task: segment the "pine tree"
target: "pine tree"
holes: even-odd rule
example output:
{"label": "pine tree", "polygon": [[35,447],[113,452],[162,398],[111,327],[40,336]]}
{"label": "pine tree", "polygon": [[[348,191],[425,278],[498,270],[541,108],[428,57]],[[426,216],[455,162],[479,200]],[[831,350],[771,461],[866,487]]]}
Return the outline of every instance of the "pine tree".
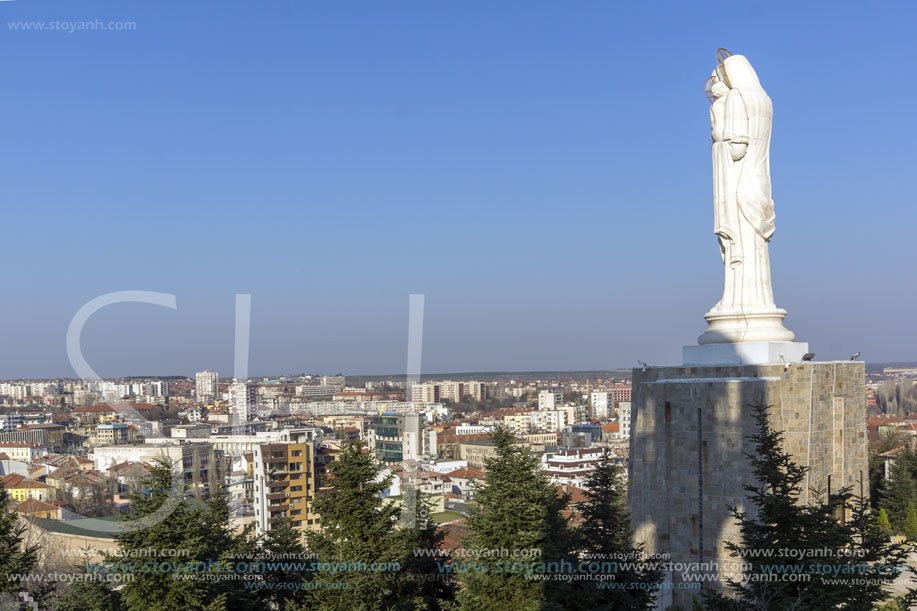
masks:
{"label": "pine tree", "polygon": [[586,476],[585,487],[586,500],[577,507],[581,522],[574,530],[575,539],[580,561],[585,562],[593,561],[601,568],[604,563],[618,562],[617,567],[608,564],[609,572],[613,573],[615,584],[634,584],[631,589],[601,589],[596,581],[585,580],[573,582],[577,590],[576,598],[585,608],[629,611],[655,608],[655,585],[662,580],[662,573],[652,562],[646,563],[638,570],[621,567],[636,562],[642,555],[642,548],[633,543],[630,517],[626,509],[626,496],[619,469],[613,461],[610,451],[606,447],[603,451],[601,462]]}
{"label": "pine tree", "polygon": [[408,488],[403,495],[404,502],[402,516],[410,509],[411,504],[408,499],[413,497],[414,505],[413,520],[402,520],[402,528],[400,532],[403,539],[401,545],[408,551],[402,563],[402,577],[398,597],[403,602],[411,601],[408,606],[426,609],[438,609],[446,607],[455,599],[455,584],[451,574],[443,569],[443,558],[436,555],[442,544],[444,535],[431,518],[432,506],[430,502],[414,490]]}
{"label": "pine tree", "polygon": [[[844,608],[865,611],[873,609],[889,599],[889,589],[893,582],[902,575],[899,567],[908,566],[908,556],[913,546],[901,543],[892,543],[882,525],[882,513],[873,511],[869,500],[862,489],[864,484],[861,481],[861,494],[852,497],[848,505],[850,516],[849,524],[851,537],[846,547],[837,551],[843,554],[847,564],[838,574],[838,579],[848,583],[834,583],[845,592],[846,600]],[[904,599],[914,603],[915,593],[911,591]],[[915,574],[910,568],[910,575]],[[887,528],[887,515],[885,522]]]}
{"label": "pine tree", "polygon": [[[216,496],[197,506],[184,498],[184,485],[178,478],[173,491],[173,468],[168,462],[160,462],[153,467],[145,490],[131,495],[132,512],[125,520],[146,520],[150,523],[144,528],[122,531],[116,537],[119,547],[118,554],[106,554],[105,559],[116,566],[126,558],[154,558],[150,561],[140,561],[136,567],[121,564],[123,572],[132,574],[121,591],[123,605],[129,611],[163,611],[179,609],[218,611],[255,609],[260,608],[254,595],[242,587],[242,581],[232,579],[230,565],[237,554],[248,554],[253,548],[249,530],[236,537],[229,524],[229,509],[224,497]],[[162,507],[170,507],[174,502],[174,507],[163,516],[156,512]],[[162,569],[169,562],[168,571]]]}
{"label": "pine tree", "polygon": [[917,483],[913,477],[912,465],[914,460],[913,453],[906,449],[893,458],[889,472],[889,476],[880,484],[880,495],[879,506],[887,511],[893,529],[897,532],[903,532],[908,505],[917,501]]}
{"label": "pine tree", "polygon": [[888,515],[885,509],[880,509],[878,516],[878,527],[885,533],[891,533],[891,526],[889,520]]}
{"label": "pine tree", "polygon": [[917,511],[913,502],[908,504],[904,525],[904,533],[909,540],[917,539]]}
{"label": "pine tree", "polygon": [[[571,571],[574,559],[571,547],[571,533],[563,513],[569,502],[569,495],[560,495],[541,469],[539,459],[529,453],[526,447],[516,443],[512,433],[501,427],[492,432],[491,438],[496,448],[496,457],[485,459],[486,481],[475,488],[474,499],[477,505],[468,518],[471,533],[464,543],[468,560],[464,570],[459,570],[460,587],[457,597],[460,607],[469,610],[486,609],[496,611],[543,610],[573,607],[576,601],[569,596],[571,589],[562,581],[550,579],[554,573]],[[548,573],[548,580],[532,579],[534,573]]]}
{"label": "pine tree", "polygon": [[308,548],[316,557],[314,561],[336,567],[336,571],[322,570],[313,574],[308,590],[308,607],[326,610],[380,609],[396,607],[403,599],[400,568],[407,552],[396,526],[401,510],[391,502],[381,499],[379,495],[391,484],[392,476],[382,477],[382,467],[376,462],[372,453],[364,452],[358,444],[350,443],[342,450],[337,460],[328,467],[330,490],[316,499],[313,509],[321,515],[321,530],[308,533]]}
{"label": "pine tree", "polygon": [[[768,418],[769,405],[751,405],[759,430],[748,438],[755,444],[755,452],[744,454],[752,465],[755,481],[745,487],[749,503],[754,507],[754,513],[742,511],[735,507],[729,508],[740,528],[741,542],[727,542],[727,548],[748,566],[747,580],[727,580],[733,599],[714,591],[704,591],[705,605],[712,609],[785,609],[834,610],[847,599],[848,591],[827,582],[828,575],[814,574],[806,581],[768,580],[773,572],[807,572],[811,565],[812,550],[832,549],[840,551],[851,538],[852,530],[834,520],[837,502],[809,505],[799,503],[807,469],[796,464],[782,448],[783,435],[771,427]],[[833,565],[843,563],[842,558],[819,558],[818,562],[826,571],[833,571]],[[843,493],[834,498],[844,498]]]}
{"label": "pine tree", "polygon": [[286,516],[281,516],[273,522],[263,541],[260,557],[267,563],[273,563],[281,569],[263,573],[263,581],[274,586],[261,590],[261,600],[281,610],[286,609],[288,603],[299,604],[305,602],[305,590],[288,589],[287,584],[301,583],[308,576],[296,569],[308,566],[307,555],[300,531],[294,528],[290,519]]}
{"label": "pine tree", "polygon": [[60,594],[55,599],[53,607],[55,611],[118,611],[122,609],[119,592],[112,590],[104,581],[88,580],[79,580],[72,583]]}
{"label": "pine tree", "polygon": [[[756,483],[745,487],[756,514],[753,519],[748,513],[732,509],[742,534],[742,543],[728,543],[728,548],[750,566],[747,580],[728,582],[734,598],[713,592],[706,592],[705,603],[708,609],[738,611],[781,609],[831,610],[841,608],[856,611],[872,610],[888,598],[888,587],[900,575],[890,567],[905,567],[911,546],[891,543],[881,527],[881,514],[872,510],[862,482],[860,495],[852,495],[849,489],[843,489],[826,501],[805,505],[799,502],[807,469],[796,464],[782,448],[783,435],[770,427],[767,406],[753,406],[759,431],[749,439],[755,443],[755,453],[746,455],[752,463]],[[769,578],[790,573],[806,573],[807,580],[778,579],[774,581]],[[846,524],[835,518],[842,508],[851,516]],[[910,592],[906,598],[912,602],[916,593]]]}
{"label": "pine tree", "polygon": [[10,594],[15,595],[27,586],[14,576],[30,574],[37,561],[38,545],[23,545],[26,537],[27,526],[20,522],[18,513],[8,508],[10,496],[7,490],[0,485],[0,571],[4,576],[0,581],[0,594]]}

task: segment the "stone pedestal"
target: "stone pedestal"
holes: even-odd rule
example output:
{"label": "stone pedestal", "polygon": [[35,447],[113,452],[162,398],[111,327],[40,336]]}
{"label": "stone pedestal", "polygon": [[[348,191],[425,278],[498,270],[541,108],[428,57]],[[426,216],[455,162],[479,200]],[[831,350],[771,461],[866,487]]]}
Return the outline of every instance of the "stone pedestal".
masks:
{"label": "stone pedestal", "polygon": [[[773,428],[784,432],[785,447],[797,463],[811,468],[804,488],[835,492],[846,485],[859,489],[860,477],[868,490],[865,402],[865,365],[861,362],[842,361],[722,366],[654,367],[633,370],[632,412],[628,500],[637,542],[643,542],[648,553],[668,553],[671,561],[700,567],[708,576],[704,587],[723,588],[725,577],[739,575],[738,566],[724,546],[727,541],[739,541],[739,531],[726,506],[750,510],[743,486],[753,481],[750,463],[742,454],[754,450],[747,438],[757,430],[750,404],[761,402],[773,406],[770,415]],[[663,590],[663,602],[691,609],[691,600],[700,590],[686,588],[691,579],[678,572],[671,575],[674,588]],[[807,502],[810,492],[804,492],[802,501]]]}
{"label": "stone pedestal", "polygon": [[751,364],[781,364],[802,362],[804,356],[809,352],[808,343],[802,342],[778,341],[764,341],[760,342],[748,342],[729,344],[711,344],[683,347],[683,365],[690,366],[730,365]]}

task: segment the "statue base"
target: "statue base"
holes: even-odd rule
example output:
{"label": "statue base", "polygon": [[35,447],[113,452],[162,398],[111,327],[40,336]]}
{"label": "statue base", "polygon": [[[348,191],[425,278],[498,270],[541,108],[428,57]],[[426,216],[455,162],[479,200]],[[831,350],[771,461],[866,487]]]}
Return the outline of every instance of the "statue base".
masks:
{"label": "statue base", "polygon": [[683,347],[683,366],[744,365],[752,365],[801,363],[804,355],[809,352],[808,343],[804,342],[791,342],[772,341],[762,342],[722,343]]}
{"label": "statue base", "polygon": [[760,309],[748,308],[750,309],[727,310],[713,309],[706,314],[704,318],[708,323],[708,330],[699,337],[697,342],[701,345],[712,344],[730,344],[750,342],[791,342],[795,338],[795,334],[783,326],[783,321],[787,314],[786,310],[776,308]]}

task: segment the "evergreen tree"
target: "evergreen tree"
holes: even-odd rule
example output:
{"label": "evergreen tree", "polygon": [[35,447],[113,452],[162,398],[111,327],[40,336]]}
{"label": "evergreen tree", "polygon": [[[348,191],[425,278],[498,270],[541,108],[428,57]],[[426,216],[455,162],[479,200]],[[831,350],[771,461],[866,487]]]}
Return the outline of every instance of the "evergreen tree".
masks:
{"label": "evergreen tree", "polygon": [[878,527],[885,533],[891,533],[891,526],[889,520],[888,515],[885,509],[880,509],[878,517]]}
{"label": "evergreen tree", "polygon": [[305,590],[290,589],[287,584],[301,583],[306,575],[298,569],[308,565],[307,554],[300,531],[294,528],[289,518],[284,515],[274,521],[264,538],[260,556],[263,561],[278,567],[263,574],[263,581],[274,587],[267,587],[260,591],[262,601],[280,610],[286,609],[288,603],[299,604],[305,602]]}
{"label": "evergreen tree", "polygon": [[[871,610],[888,598],[888,587],[900,574],[890,568],[906,566],[910,545],[892,544],[880,525],[881,514],[871,510],[869,499],[863,492],[855,496],[845,489],[823,502],[806,505],[799,502],[807,469],[796,464],[782,448],[783,435],[770,427],[767,406],[753,406],[759,431],[749,439],[755,443],[755,453],[746,455],[753,465],[755,483],[744,487],[755,513],[753,517],[732,507],[732,512],[740,527],[742,543],[728,543],[727,547],[749,567],[746,581],[729,581],[733,599],[716,592],[705,592],[707,609],[741,611],[776,609],[803,609],[815,611],[839,609],[862,611]],[[807,574],[807,580],[779,579],[780,575]],[[846,524],[835,518],[842,508],[851,516]],[[906,598],[913,601],[915,594],[911,591]],[[826,558],[824,550],[831,552]]]}
{"label": "evergreen tree", "polygon": [[[402,511],[402,546],[408,551],[402,564],[402,581],[398,596],[403,602],[410,601],[410,606],[420,609],[438,609],[448,606],[455,598],[455,584],[451,574],[442,569],[444,559],[435,554],[441,549],[444,533],[436,525],[431,517],[432,504],[414,489],[407,489],[403,495],[404,503]],[[411,505],[412,499],[414,504],[413,520],[404,520]]]}
{"label": "evergreen tree", "polygon": [[0,594],[8,594],[17,595],[19,591],[26,589],[26,584],[11,576],[26,575],[31,572],[37,561],[38,545],[24,545],[27,527],[19,521],[18,513],[8,508],[10,496],[7,490],[0,485],[0,571],[4,576],[0,581]]}
{"label": "evergreen tree", "polygon": [[[872,510],[869,500],[863,491],[861,481],[861,494],[852,497],[848,505],[850,516],[849,524],[851,537],[846,547],[838,552],[845,554],[847,566],[838,573],[838,578],[848,583],[834,585],[846,591],[845,609],[868,611],[880,605],[889,598],[889,587],[903,572],[900,568],[908,565],[908,556],[912,549],[911,545],[900,543],[891,543],[886,530],[882,531],[882,515]],[[913,602],[915,594],[911,592],[904,599]],[[908,572],[913,575],[913,568]]]}
{"label": "evergreen tree", "polygon": [[904,525],[904,533],[909,540],[917,539],[917,511],[913,502],[908,504]]}
{"label": "evergreen tree", "polygon": [[[662,573],[652,562],[644,563],[641,569],[635,570],[628,566],[642,556],[642,547],[633,544],[630,517],[626,509],[626,495],[619,468],[614,463],[610,452],[607,448],[603,450],[601,462],[585,477],[585,500],[577,509],[582,522],[573,530],[581,562],[595,562],[600,568],[605,563],[618,562],[617,567],[608,565],[615,584],[634,584],[631,589],[601,589],[596,581],[583,580],[575,582],[577,600],[584,608],[628,611],[655,608],[655,587],[662,579]],[[622,568],[621,564],[627,564],[628,568]]]}
{"label": "evergreen tree", "polygon": [[[841,550],[851,537],[851,530],[834,520],[837,502],[806,505],[799,503],[807,469],[796,464],[782,448],[783,434],[771,428],[768,418],[769,407],[760,404],[752,406],[759,431],[749,437],[755,446],[754,452],[745,454],[752,464],[755,482],[744,487],[755,513],[741,511],[735,507],[729,508],[740,529],[742,543],[729,542],[726,547],[749,567],[747,581],[727,580],[734,599],[714,591],[704,591],[705,605],[713,609],[785,609],[834,610],[846,600],[848,591],[828,583],[829,574],[814,574],[804,582],[786,579],[770,580],[771,573],[809,572],[813,550]],[[833,565],[843,561],[838,558],[819,558],[817,562],[826,571],[833,572]]]}
{"label": "evergreen tree", "polygon": [[392,476],[382,477],[382,468],[371,453],[364,452],[358,444],[350,443],[341,452],[337,460],[329,466],[329,491],[315,499],[314,510],[321,514],[321,530],[308,533],[308,549],[316,556],[315,561],[336,567],[336,571],[324,570],[314,573],[308,591],[309,608],[344,611],[394,608],[403,600],[404,590],[401,583],[400,565],[405,559],[404,537],[397,529],[400,509],[391,502],[381,499],[379,495],[391,484]]}
{"label": "evergreen tree", "polygon": [[[255,609],[260,608],[254,595],[242,587],[242,581],[232,579],[230,567],[235,555],[250,553],[253,548],[249,530],[236,537],[229,526],[229,509],[224,497],[215,496],[200,504],[184,499],[184,485],[180,481],[173,492],[173,468],[168,462],[160,462],[152,468],[146,489],[131,495],[132,514],[125,516],[126,520],[147,519],[150,523],[144,528],[120,532],[116,537],[119,547],[118,554],[106,554],[105,560],[132,576],[121,590],[123,604],[128,611],[165,611],[175,609],[218,611]],[[133,566],[123,563],[125,558],[153,558],[152,562],[142,561]],[[157,510],[175,503],[165,516],[158,515]]]}
{"label": "evergreen tree", "polygon": [[122,609],[119,592],[112,590],[104,581],[86,580],[84,581],[74,581],[60,594],[55,599],[53,607],[55,611],[118,611]]}
{"label": "evergreen tree", "polygon": [[880,485],[879,506],[887,511],[893,529],[897,532],[903,532],[908,505],[917,501],[917,483],[914,478],[912,468],[914,460],[913,453],[906,449],[895,457],[889,470],[889,476]]}
{"label": "evergreen tree", "polygon": [[[468,518],[471,533],[464,543],[469,563],[458,574],[460,584],[457,599],[461,608],[471,610],[514,611],[558,609],[575,606],[575,600],[569,596],[571,589],[565,582],[551,579],[555,573],[571,571],[575,560],[571,547],[571,533],[563,511],[569,503],[569,495],[560,495],[541,469],[539,459],[529,453],[526,447],[516,443],[512,433],[501,427],[492,432],[491,438],[496,447],[496,457],[485,459],[486,482],[475,487],[474,499],[477,505]],[[537,579],[539,573],[547,573],[548,580]]]}

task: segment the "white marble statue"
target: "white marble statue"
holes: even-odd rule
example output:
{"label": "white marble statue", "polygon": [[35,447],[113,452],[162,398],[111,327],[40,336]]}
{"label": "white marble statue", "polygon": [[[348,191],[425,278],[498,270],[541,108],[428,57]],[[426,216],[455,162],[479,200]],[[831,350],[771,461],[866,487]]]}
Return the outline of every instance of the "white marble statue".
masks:
{"label": "white marble statue", "polygon": [[699,344],[773,341],[793,341],[794,334],[782,326],[786,311],[776,307],[772,290],[768,245],[775,231],[775,216],[770,184],[769,151],[773,111],[771,100],[761,85],[754,69],[745,57],[720,49],[717,53],[717,67],[705,86],[711,102],[712,150],[714,185],[714,232],[718,239],[725,270],[724,292],[721,300],[704,316],[710,327],[699,339]]}

